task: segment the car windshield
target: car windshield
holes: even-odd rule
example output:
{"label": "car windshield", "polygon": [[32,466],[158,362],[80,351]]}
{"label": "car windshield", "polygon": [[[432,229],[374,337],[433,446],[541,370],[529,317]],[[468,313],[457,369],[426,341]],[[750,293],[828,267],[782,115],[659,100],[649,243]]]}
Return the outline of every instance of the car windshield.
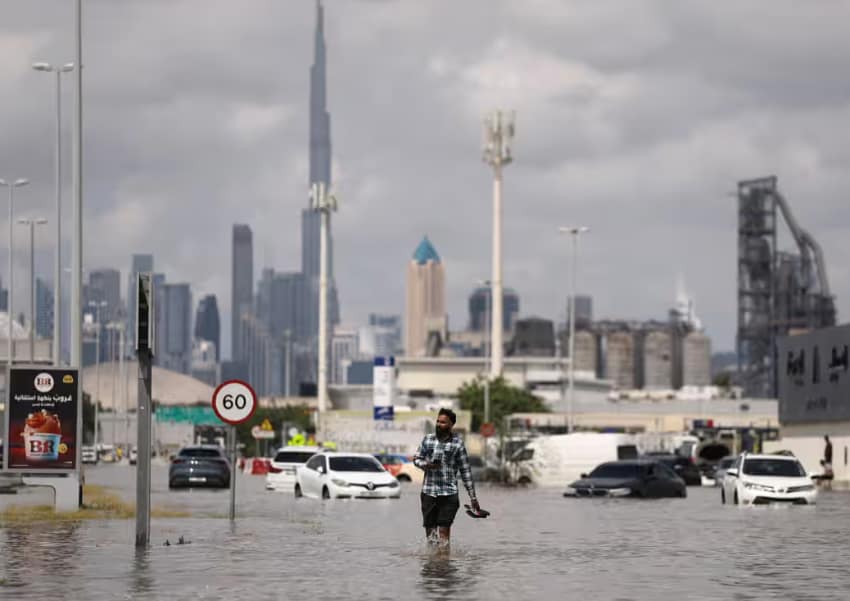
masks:
{"label": "car windshield", "polygon": [[796,461],[776,459],[758,459],[754,458],[745,460],[743,467],[743,473],[747,475],[756,476],[797,477],[805,477],[806,474],[801,465]]}
{"label": "car windshield", "polygon": [[641,468],[640,464],[625,464],[610,463],[603,464],[595,468],[589,475],[590,478],[615,478],[619,479],[636,478],[640,476]]}
{"label": "car windshield", "polygon": [[185,449],[182,449],[179,454],[182,457],[211,458],[218,458],[222,457],[221,453],[215,449],[193,448],[189,448]]}
{"label": "car windshield", "polygon": [[280,463],[294,463],[303,464],[316,453],[308,451],[283,451],[277,453],[273,461]]}
{"label": "car windshield", "polygon": [[349,457],[344,456],[340,457],[330,457],[330,468],[332,471],[345,472],[380,472],[385,471],[382,465],[374,459],[367,457]]}

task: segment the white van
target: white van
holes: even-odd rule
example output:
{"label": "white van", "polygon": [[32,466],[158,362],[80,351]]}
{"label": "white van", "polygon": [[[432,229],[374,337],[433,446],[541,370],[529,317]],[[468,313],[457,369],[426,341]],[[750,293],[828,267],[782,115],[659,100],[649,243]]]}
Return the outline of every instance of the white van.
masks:
{"label": "white van", "polygon": [[545,436],[532,439],[527,445],[515,453],[507,463],[507,473],[509,481],[520,484],[530,484],[562,487],[580,478],[582,474],[588,473],[603,462],[637,458],[638,452],[634,436],[626,434],[612,433],[579,432],[570,434]]}

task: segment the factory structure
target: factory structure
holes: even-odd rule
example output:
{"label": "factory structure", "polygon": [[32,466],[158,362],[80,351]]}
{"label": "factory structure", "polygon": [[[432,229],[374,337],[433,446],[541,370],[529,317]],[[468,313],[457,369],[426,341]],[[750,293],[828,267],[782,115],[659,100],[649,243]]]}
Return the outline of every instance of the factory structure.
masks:
{"label": "factory structure", "polygon": [[[835,302],[830,290],[823,253],[820,246],[812,236],[797,223],[787,201],[778,189],[776,176],[738,182],[738,325],[737,329],[738,383],[749,397],[777,398],[777,345],[780,338],[832,326],[836,323]],[[796,252],[780,250],[777,243],[781,216],[796,247]]]}

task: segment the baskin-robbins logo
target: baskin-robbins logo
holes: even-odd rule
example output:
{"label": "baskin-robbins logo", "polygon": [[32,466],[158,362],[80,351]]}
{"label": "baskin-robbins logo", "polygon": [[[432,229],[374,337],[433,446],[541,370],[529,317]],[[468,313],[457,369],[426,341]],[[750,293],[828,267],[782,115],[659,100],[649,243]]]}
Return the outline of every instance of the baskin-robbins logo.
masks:
{"label": "baskin-robbins logo", "polygon": [[48,393],[53,389],[54,385],[54,379],[51,374],[45,372],[41,372],[35,377],[34,384],[36,390],[41,393]]}

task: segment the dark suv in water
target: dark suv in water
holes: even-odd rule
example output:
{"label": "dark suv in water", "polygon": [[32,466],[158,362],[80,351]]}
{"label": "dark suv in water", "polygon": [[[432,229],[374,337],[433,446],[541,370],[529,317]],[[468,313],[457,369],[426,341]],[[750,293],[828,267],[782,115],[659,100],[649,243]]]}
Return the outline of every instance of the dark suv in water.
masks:
{"label": "dark suv in water", "polygon": [[686,485],[691,486],[700,486],[703,478],[699,467],[688,457],[676,454],[659,452],[652,452],[646,454],[645,458],[663,463],[675,472],[679,477],[683,479]]}
{"label": "dark suv in water", "polygon": [[196,487],[207,487],[230,488],[231,467],[223,448],[216,445],[197,445],[182,448],[172,461],[169,468],[169,488]]}

